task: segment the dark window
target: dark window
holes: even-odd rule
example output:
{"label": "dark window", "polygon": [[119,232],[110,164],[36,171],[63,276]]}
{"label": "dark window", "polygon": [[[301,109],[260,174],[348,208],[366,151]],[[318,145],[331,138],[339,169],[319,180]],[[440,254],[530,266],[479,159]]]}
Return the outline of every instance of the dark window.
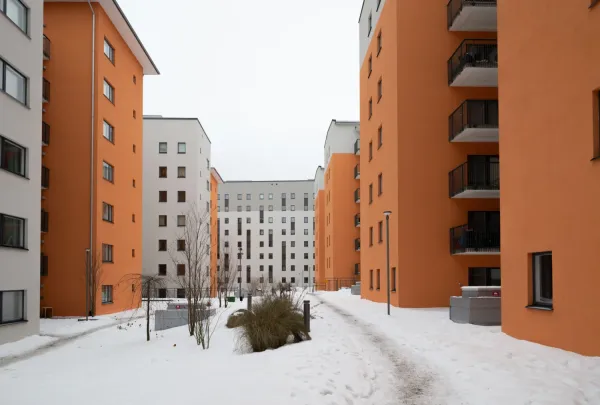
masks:
{"label": "dark window", "polygon": [[185,276],[185,264],[177,264],[177,268],[176,266],[177,272],[177,276]]}
{"label": "dark window", "polygon": [[43,276],[48,276],[48,267],[49,265],[48,260],[48,256],[47,256],[42,253],[41,252],[40,263],[40,275]]}
{"label": "dark window", "polygon": [[167,240],[159,240],[158,243],[158,250],[161,251],[166,251],[167,249]]}
{"label": "dark window", "polygon": [[391,282],[390,280],[391,286],[391,291],[394,292],[396,291],[396,269],[394,266],[391,270]]}
{"label": "dark window", "polygon": [[378,147],[379,149],[382,145],[383,139],[383,130],[381,125],[378,129]]}
{"label": "dark window", "polygon": [[378,56],[382,49],[382,32],[380,31],[377,37],[377,54]]}
{"label": "dark window", "polygon": [[111,285],[103,285],[102,288],[102,303],[104,304],[109,303],[113,303],[113,286]]}
{"label": "dark window", "polygon": [[371,204],[373,201],[373,184],[371,184],[373,183],[369,184],[369,203]]}
{"label": "dark window", "polygon": [[469,268],[468,272],[469,282],[469,286],[501,286],[500,268]]}
{"label": "dark window", "polygon": [[167,178],[167,167],[159,167],[159,178]]}
{"label": "dark window", "polygon": [[178,191],[178,202],[185,202],[186,200],[186,192],[184,191]]}
{"label": "dark window", "polygon": [[373,287],[373,270],[370,270],[369,273],[369,287],[372,291]]}
{"label": "dark window", "polygon": [[552,252],[546,252],[544,253],[536,253],[532,255],[533,263],[532,262],[533,284],[533,305],[547,307],[551,308],[553,304],[553,291],[552,268]]}
{"label": "dark window", "polygon": [[4,214],[0,214],[0,244],[1,246],[17,248],[25,248],[25,219]]}
{"label": "dark window", "polygon": [[185,251],[185,240],[177,240],[177,251]]}
{"label": "dark window", "polygon": [[369,14],[368,21],[368,32],[367,36],[369,36],[371,34],[372,30],[372,14]]}
{"label": "dark window", "polygon": [[370,98],[368,103],[368,107],[369,119],[372,117],[373,113],[373,103],[372,98]]}
{"label": "dark window", "polygon": [[165,215],[159,215],[159,219],[158,224],[159,222],[159,227],[166,227],[167,225],[167,216]]}
{"label": "dark window", "polygon": [[178,299],[182,299],[185,298],[185,289],[183,288],[178,288],[176,291],[177,297]]}
{"label": "dark window", "polygon": [[373,227],[369,227],[369,245],[372,246],[373,244]]}
{"label": "dark window", "polygon": [[380,269],[377,269],[377,273],[376,288],[378,290],[380,290],[380,280],[381,282],[380,275]]}
{"label": "dark window", "polygon": [[167,202],[167,191],[159,191],[159,202]]}
{"label": "dark window", "polygon": [[0,324],[10,323],[24,321],[25,319],[25,290],[13,290],[11,291],[0,291]]}
{"label": "dark window", "polygon": [[102,261],[112,263],[113,261],[113,245],[106,244],[102,244]]}
{"label": "dark window", "polygon": [[383,242],[383,221],[379,221],[378,226],[378,241],[379,243]]}
{"label": "dark window", "polygon": [[381,195],[383,191],[383,185],[382,174],[381,172],[378,176],[378,195]]}
{"label": "dark window", "polygon": [[373,148],[372,141],[370,141],[369,144],[369,151],[368,153],[369,157],[369,161],[371,161],[373,157]]}
{"label": "dark window", "polygon": [[167,298],[167,292],[166,288],[159,288],[158,291],[158,298]]}
{"label": "dark window", "polygon": [[165,264],[159,264],[158,267],[158,275],[161,276],[166,276],[167,274],[167,265]]}
{"label": "dark window", "polygon": [[368,61],[368,77],[370,77],[372,72],[372,55],[370,55]]}
{"label": "dark window", "polygon": [[378,103],[381,100],[382,96],[382,79],[380,78],[378,82],[377,89],[378,99]]}

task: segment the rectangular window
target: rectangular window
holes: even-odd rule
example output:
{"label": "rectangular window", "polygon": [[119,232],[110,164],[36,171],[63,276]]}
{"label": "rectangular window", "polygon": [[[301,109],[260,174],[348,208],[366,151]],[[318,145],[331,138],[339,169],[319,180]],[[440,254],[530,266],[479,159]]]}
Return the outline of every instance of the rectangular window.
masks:
{"label": "rectangular window", "polygon": [[106,162],[103,161],[103,178],[108,181],[113,182],[114,182],[114,167]]}
{"label": "rectangular window", "polygon": [[158,275],[161,276],[166,276],[167,274],[167,265],[165,264],[159,264],[158,267]]}
{"label": "rectangular window", "polygon": [[102,244],[102,261],[105,262],[112,263],[113,261],[113,245],[106,244]]}
{"label": "rectangular window", "polygon": [[368,77],[370,77],[372,73],[372,55],[370,55],[368,61]]}
{"label": "rectangular window", "polygon": [[383,191],[383,185],[382,174],[381,172],[378,176],[378,195],[381,195]]}
{"label": "rectangular window", "polygon": [[109,303],[113,303],[113,286],[111,285],[103,285],[102,288],[102,303],[105,304]]}
{"label": "rectangular window", "polygon": [[178,202],[185,202],[186,200],[186,191],[178,191]]}
{"label": "rectangular window", "polygon": [[114,127],[106,121],[103,121],[103,135],[105,139],[106,139],[112,143],[114,143]]}
{"label": "rectangular window", "polygon": [[167,143],[168,142],[159,142],[159,154],[166,154],[168,150]]}
{"label": "rectangular window", "polygon": [[371,184],[373,183],[369,184],[369,203],[370,205],[373,201],[373,184]]}
{"label": "rectangular window", "polygon": [[114,104],[115,91],[111,84],[106,81],[106,79],[104,79],[103,88],[103,92],[104,96],[108,99]]}
{"label": "rectangular window", "polygon": [[372,291],[373,287],[373,270],[370,270],[369,273],[369,287]]}
{"label": "rectangular window", "polygon": [[104,40],[104,53],[107,58],[114,64],[115,64],[115,51],[111,44],[110,44],[106,38]]}
{"label": "rectangular window", "polygon": [[167,178],[167,167],[159,167],[159,178]]}
{"label": "rectangular window", "polygon": [[394,292],[396,291],[396,267],[392,267],[391,270],[391,281],[390,279],[391,287],[391,291]]}
{"label": "rectangular window", "polygon": [[159,215],[159,219],[158,224],[159,222],[159,227],[166,227],[167,225],[167,216],[165,215]]}
{"label": "rectangular window", "polygon": [[380,31],[377,37],[377,53],[378,57],[382,49],[382,32]]}
{"label": "rectangular window", "polygon": [[158,240],[158,251],[166,251],[167,249],[167,240]]}
{"label": "rectangular window", "polygon": [[553,302],[553,291],[552,268],[552,252],[546,252],[544,253],[536,253],[532,255],[533,263],[532,262],[533,288],[533,305],[552,308]]}
{"label": "rectangular window", "polygon": [[369,14],[368,21],[368,30],[367,37],[370,36],[370,35],[372,31],[372,14]]}
{"label": "rectangular window", "polygon": [[373,103],[372,98],[370,98],[368,104],[368,117],[370,120],[373,114]]}
{"label": "rectangular window", "polygon": [[0,244],[1,246],[17,248],[26,248],[25,241],[25,219],[4,214],[0,214]]}
{"label": "rectangular window", "polygon": [[378,129],[378,149],[382,146],[383,136],[383,130],[381,125]]}
{"label": "rectangular window", "polygon": [[0,12],[2,12],[26,34],[28,34],[28,17],[29,9],[25,5],[25,4],[18,0],[8,0],[4,1],[0,0]]}
{"label": "rectangular window", "polygon": [[380,275],[380,269],[377,269],[377,274],[376,285],[376,289],[379,290],[380,290],[380,280],[381,282]]}
{"label": "rectangular window", "polygon": [[382,78],[380,78],[377,85],[378,103],[381,100],[382,96]]}
{"label": "rectangular window", "polygon": [[186,298],[185,295],[185,289],[183,288],[177,288],[176,292],[177,296],[178,299],[182,299]]}
{"label": "rectangular window", "polygon": [[185,240],[180,240],[182,239],[178,240],[177,241],[177,251],[185,251]]}
{"label": "rectangular window", "polygon": [[26,164],[27,160],[26,148],[5,138],[0,137],[0,167],[5,170],[26,177],[27,175],[27,168]]}
{"label": "rectangular window", "polygon": [[167,202],[167,191],[159,191],[159,202]]}
{"label": "rectangular window", "polygon": [[373,227],[369,227],[369,245],[372,246],[373,244]]}
{"label": "rectangular window", "polygon": [[4,324],[25,321],[25,290],[14,290],[12,291],[0,291],[0,324]]}
{"label": "rectangular window", "polygon": [[468,274],[469,286],[501,286],[500,268],[485,268],[468,268]]}
{"label": "rectangular window", "polygon": [[185,178],[186,176],[186,167],[181,166],[179,167],[178,168],[178,178]]}
{"label": "rectangular window", "polygon": [[184,227],[186,223],[186,219],[185,215],[178,215],[177,218],[177,226],[180,227]]}
{"label": "rectangular window", "polygon": [[113,211],[114,207],[111,205],[104,202],[103,203],[103,213],[102,218],[104,221],[113,222]]}
{"label": "rectangular window", "polygon": [[185,264],[177,264],[176,270],[177,272],[177,276],[185,276]]}
{"label": "rectangular window", "polygon": [[186,143],[184,142],[179,142],[178,145],[178,154],[185,154],[186,152]]}
{"label": "rectangular window", "polygon": [[379,221],[378,226],[378,242],[381,243],[383,242],[383,221]]}

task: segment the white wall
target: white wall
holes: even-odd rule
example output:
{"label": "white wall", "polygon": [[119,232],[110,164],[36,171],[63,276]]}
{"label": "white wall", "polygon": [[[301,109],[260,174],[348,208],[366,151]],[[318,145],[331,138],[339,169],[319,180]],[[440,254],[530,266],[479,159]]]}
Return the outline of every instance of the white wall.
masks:
{"label": "white wall", "polygon": [[315,199],[318,191],[324,189],[324,168],[320,165],[315,172],[314,187],[313,191],[315,195]]}
{"label": "white wall", "polygon": [[335,153],[354,153],[354,145],[356,140],[359,139],[360,130],[360,126],[359,122],[340,122],[333,120],[328,130],[326,137],[324,149],[324,169],[326,172],[331,155]]}
{"label": "white wall", "polygon": [[[359,20],[359,62],[361,67],[363,65],[367,50],[370,44],[371,40],[376,40],[376,29],[379,18],[386,2],[386,0],[364,0]],[[369,34],[369,25],[368,23],[370,14],[372,17],[372,29]],[[378,3],[380,4],[378,9]]]}
{"label": "white wall", "polygon": [[[165,280],[165,288],[175,288],[179,285],[176,280],[176,267],[168,252],[158,251],[158,239],[166,239],[169,248],[173,248],[181,229],[177,227],[177,215],[185,215],[194,205],[209,224],[210,202],[210,191],[206,183],[210,184],[210,162],[211,144],[198,119],[174,118],[144,117],[143,154],[144,177],[143,182],[143,274],[158,275],[158,264],[167,264],[167,276]],[[177,203],[177,191],[186,191],[186,203]],[[186,167],[186,178],[177,178],[177,170],[180,165]],[[167,166],[167,178],[158,178],[159,166]],[[168,150],[166,154],[159,154],[159,142],[167,142]],[[186,142],[186,154],[179,154],[177,148],[179,142]],[[167,191],[167,203],[159,203],[159,191]],[[167,215],[167,227],[159,227],[159,215]],[[206,265],[210,264],[209,256],[206,257]],[[211,243],[206,233],[207,243]]]}
{"label": "white wall", "polygon": [[10,64],[28,78],[28,105],[24,106],[0,90],[0,136],[7,138],[27,148],[27,179],[0,169],[0,213],[26,218],[26,246],[28,250],[0,247],[0,290],[25,290],[26,299],[25,306],[27,322],[21,323],[0,325],[0,344],[16,340],[39,332],[40,266],[41,158],[41,136],[42,106],[41,94],[42,72],[42,54],[43,4],[42,0],[28,0],[29,12],[29,29],[28,36],[13,24],[5,15],[0,12],[0,57]]}

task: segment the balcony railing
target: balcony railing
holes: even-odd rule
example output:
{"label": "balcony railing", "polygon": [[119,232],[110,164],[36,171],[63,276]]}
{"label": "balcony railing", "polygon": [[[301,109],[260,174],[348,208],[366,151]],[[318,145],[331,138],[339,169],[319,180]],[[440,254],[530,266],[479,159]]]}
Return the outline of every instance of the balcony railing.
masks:
{"label": "balcony railing", "polygon": [[497,100],[467,100],[460,105],[449,117],[449,140],[457,142],[498,142],[498,131],[499,121]]}
{"label": "balcony railing", "polygon": [[46,79],[45,78],[43,79],[42,96],[43,102],[47,102],[46,103],[50,101],[50,82]]}
{"label": "balcony railing", "polygon": [[361,275],[360,274],[360,263],[355,263],[354,275],[357,276]]}
{"label": "balcony railing", "polygon": [[354,199],[356,203],[360,203],[360,188],[357,188],[354,193]]}
{"label": "balcony railing", "polygon": [[450,0],[447,5],[447,26],[450,31],[471,31],[475,32],[484,31],[497,31],[497,0]]}
{"label": "balcony railing", "polygon": [[51,56],[51,42],[46,35],[43,35],[43,55],[45,60],[49,60]]}
{"label": "balcony railing", "polygon": [[42,165],[41,178],[41,185],[42,189],[46,189],[50,187],[49,186],[50,170],[47,167],[43,166]]}
{"label": "balcony railing", "polygon": [[360,239],[358,238],[356,238],[354,242],[355,247],[355,251],[360,251]]}
{"label": "balcony railing", "polygon": [[480,231],[470,228],[469,225],[463,225],[450,229],[450,246],[451,254],[496,254],[500,252],[500,232],[486,231]]}
{"label": "balcony railing", "polygon": [[500,181],[499,176],[499,161],[479,161],[475,162],[471,161],[462,164],[449,173],[449,197],[474,198],[499,198]]}
{"label": "balcony railing", "polygon": [[42,122],[42,144],[45,145],[49,145],[50,139],[50,126],[46,122]]}
{"label": "balcony railing", "polygon": [[42,253],[41,252],[40,265],[40,275],[43,276],[48,276],[48,256],[47,256]]}
{"label": "balcony railing", "polygon": [[356,155],[360,155],[360,139],[357,139],[354,144],[354,154]]}
{"label": "balcony railing", "polygon": [[360,227],[360,214],[356,214],[354,217],[355,228],[356,227]]}
{"label": "balcony railing", "polygon": [[356,179],[360,179],[360,166],[358,163],[354,168],[354,178]]}
{"label": "balcony railing", "polygon": [[42,209],[41,212],[41,232],[48,232],[49,226],[49,213],[46,211]]}
{"label": "balcony railing", "polygon": [[460,45],[448,61],[448,79],[450,85],[455,86],[492,87],[497,87],[498,83],[498,73],[497,75],[498,62],[497,41],[494,39],[465,39]]}

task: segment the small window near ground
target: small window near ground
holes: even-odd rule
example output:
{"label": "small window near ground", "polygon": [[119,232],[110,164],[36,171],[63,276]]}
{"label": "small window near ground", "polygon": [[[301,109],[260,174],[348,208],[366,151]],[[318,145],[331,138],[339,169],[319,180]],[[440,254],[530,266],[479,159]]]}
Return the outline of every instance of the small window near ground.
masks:
{"label": "small window near ground", "polygon": [[113,261],[113,245],[106,244],[102,244],[102,261],[105,262],[112,263]]}
{"label": "small window near ground", "polygon": [[552,308],[553,302],[553,290],[552,267],[552,252],[546,252],[544,253],[536,253],[532,255],[533,295],[533,305]]}
{"label": "small window near ground", "polygon": [[11,291],[0,291],[0,324],[4,324],[25,321],[25,290],[13,290]]}
{"label": "small window near ground", "polygon": [[102,288],[102,303],[105,304],[109,303],[113,303],[113,286],[111,285],[103,285]]}
{"label": "small window near ground", "polygon": [[376,289],[379,290],[380,290],[380,284],[381,280],[380,275],[380,269],[377,269]]}
{"label": "small window near ground", "polygon": [[372,291],[373,287],[373,270],[370,270],[369,273],[369,287]]}

